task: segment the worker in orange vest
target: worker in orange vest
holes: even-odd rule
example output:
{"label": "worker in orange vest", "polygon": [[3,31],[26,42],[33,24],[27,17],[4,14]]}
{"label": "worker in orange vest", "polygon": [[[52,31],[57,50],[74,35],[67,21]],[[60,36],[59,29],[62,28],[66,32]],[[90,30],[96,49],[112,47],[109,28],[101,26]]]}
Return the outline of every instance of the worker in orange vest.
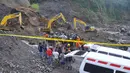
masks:
{"label": "worker in orange vest", "polygon": [[[80,42],[76,42],[76,48],[79,49],[81,47]],[[79,41],[80,41],[80,37],[78,35],[76,40]]]}
{"label": "worker in orange vest", "polygon": [[49,36],[46,32],[43,36],[46,38],[50,37]]}

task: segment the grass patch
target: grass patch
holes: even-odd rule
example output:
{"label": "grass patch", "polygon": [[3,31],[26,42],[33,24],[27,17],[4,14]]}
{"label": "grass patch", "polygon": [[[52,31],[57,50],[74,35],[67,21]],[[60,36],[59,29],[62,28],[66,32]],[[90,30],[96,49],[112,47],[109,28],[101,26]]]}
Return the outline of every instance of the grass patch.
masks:
{"label": "grass patch", "polygon": [[39,4],[38,3],[34,3],[30,6],[33,8],[37,10],[38,13],[39,11]]}

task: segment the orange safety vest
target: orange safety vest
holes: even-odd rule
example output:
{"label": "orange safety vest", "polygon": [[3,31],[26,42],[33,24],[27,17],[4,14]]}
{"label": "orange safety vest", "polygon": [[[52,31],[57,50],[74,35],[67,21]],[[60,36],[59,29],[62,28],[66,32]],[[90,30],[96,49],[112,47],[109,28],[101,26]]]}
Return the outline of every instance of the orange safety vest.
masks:
{"label": "orange safety vest", "polygon": [[48,34],[44,34],[44,37],[48,38],[50,36]]}
{"label": "orange safety vest", "polygon": [[78,42],[76,42],[76,48],[79,48],[80,47],[80,43]]}
{"label": "orange safety vest", "polygon": [[[76,42],[76,48],[79,48],[80,47],[80,43],[78,42]],[[81,38],[77,37],[77,41],[80,41],[80,39]]]}
{"label": "orange safety vest", "polygon": [[80,37],[78,35],[76,40],[80,41]]}

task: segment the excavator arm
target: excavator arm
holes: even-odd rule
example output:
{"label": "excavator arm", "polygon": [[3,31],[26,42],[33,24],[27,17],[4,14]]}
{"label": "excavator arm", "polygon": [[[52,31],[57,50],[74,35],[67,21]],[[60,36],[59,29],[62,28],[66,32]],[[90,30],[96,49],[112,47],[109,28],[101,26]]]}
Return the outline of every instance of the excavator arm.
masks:
{"label": "excavator arm", "polygon": [[74,21],[74,29],[78,29],[77,28],[76,26],[77,22],[84,25],[85,27],[86,28],[87,26],[88,29],[85,29],[86,32],[91,31],[98,31],[94,28],[96,27],[88,26],[87,25],[84,21],[74,18],[73,23]]}
{"label": "excavator arm", "polygon": [[21,11],[20,13],[16,13],[7,15],[3,18],[0,25],[2,26],[6,26],[7,25],[7,21],[10,19],[16,18],[19,17],[19,21],[21,26],[22,24],[22,20]]}
{"label": "excavator arm", "polygon": [[85,27],[86,25],[86,23],[84,21],[74,18],[73,23],[74,21],[74,29],[77,29],[76,24],[77,26],[77,22],[83,24]]}
{"label": "excavator arm", "polygon": [[62,18],[65,23],[66,21],[66,20],[63,14],[61,13],[55,16],[49,20],[47,28],[50,30],[51,30],[51,26],[53,22],[60,18]]}

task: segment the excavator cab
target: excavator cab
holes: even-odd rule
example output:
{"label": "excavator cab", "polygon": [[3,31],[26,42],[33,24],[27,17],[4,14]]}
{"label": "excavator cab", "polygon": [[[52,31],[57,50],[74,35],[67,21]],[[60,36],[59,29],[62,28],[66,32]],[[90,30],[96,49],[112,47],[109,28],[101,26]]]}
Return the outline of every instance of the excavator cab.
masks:
{"label": "excavator cab", "polygon": [[86,26],[85,28],[85,32],[87,32],[96,31],[95,27],[91,26]]}
{"label": "excavator cab", "polygon": [[66,20],[63,14],[61,13],[59,14],[58,14],[50,19],[48,22],[47,28],[44,28],[43,30],[44,32],[48,32],[52,31],[52,23],[60,18],[62,18],[65,23],[66,21]]}

